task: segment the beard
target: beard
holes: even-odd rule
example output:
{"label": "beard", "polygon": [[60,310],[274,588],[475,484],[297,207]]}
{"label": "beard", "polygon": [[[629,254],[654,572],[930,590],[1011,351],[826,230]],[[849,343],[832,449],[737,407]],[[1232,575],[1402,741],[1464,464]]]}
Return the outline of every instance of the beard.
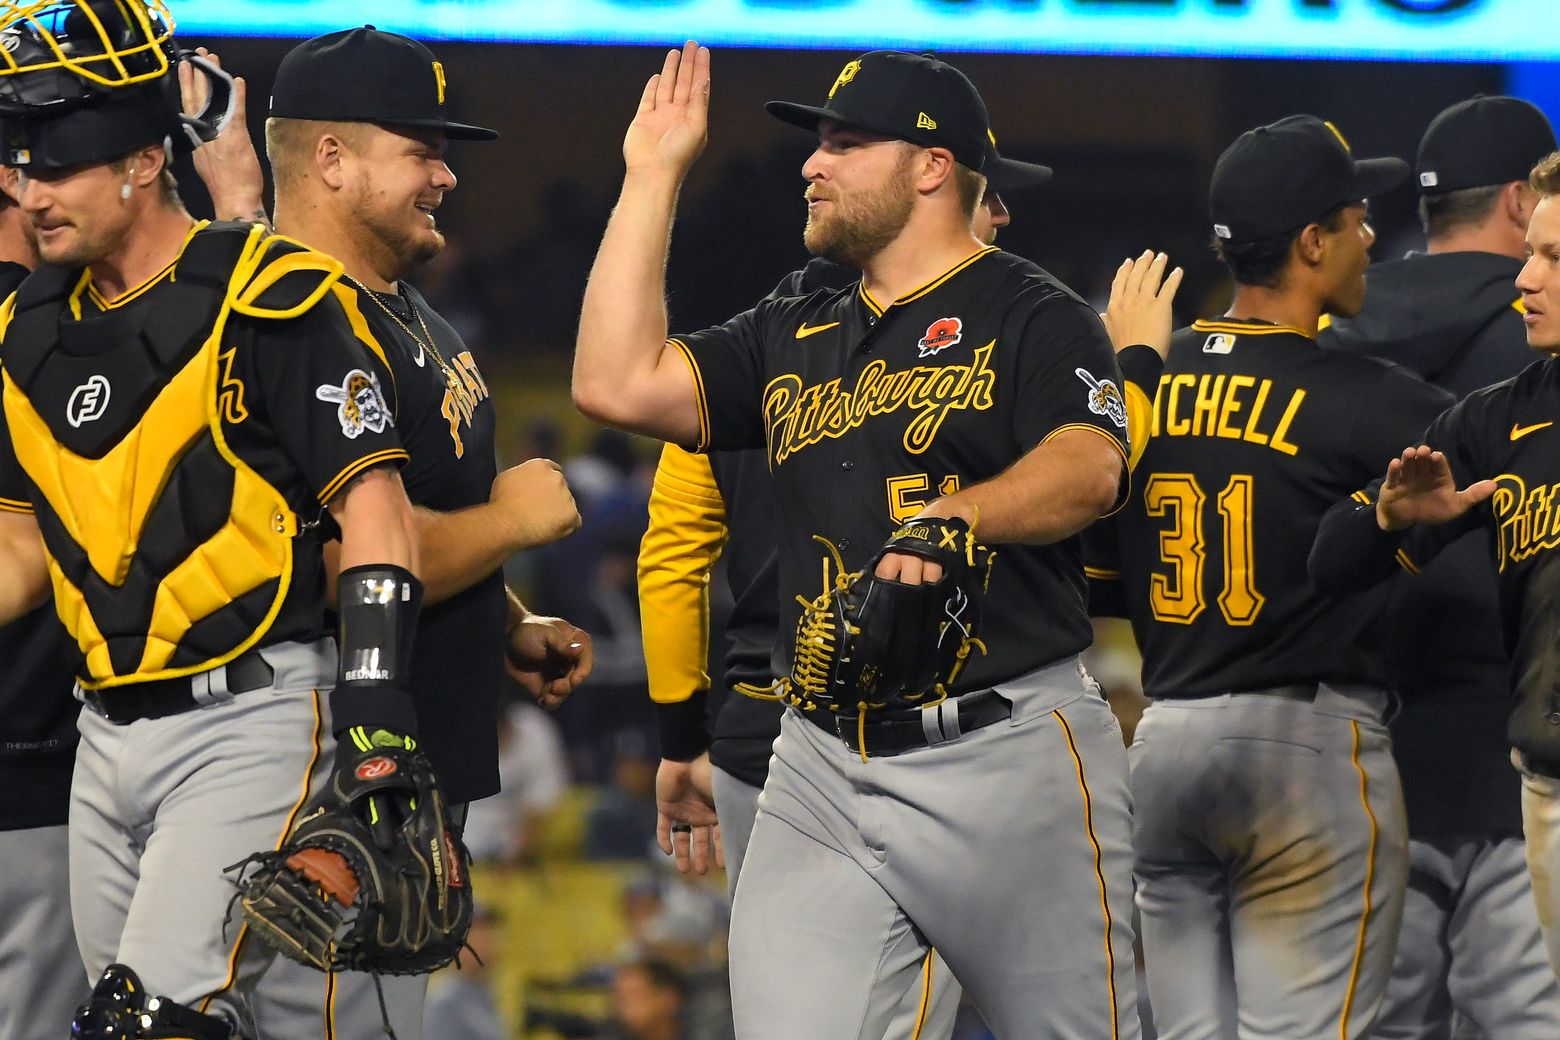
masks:
{"label": "beard", "polygon": [[438,255],[446,245],[444,237],[436,227],[418,226],[427,219],[423,212],[413,209],[410,218],[404,209],[390,209],[374,205],[366,184],[353,200],[352,211],[353,220],[369,247],[365,255],[383,257],[395,270],[380,272],[394,281]]}
{"label": "beard", "polygon": [[906,155],[901,160],[892,175],[876,188],[850,195],[834,195],[829,199],[828,215],[809,213],[803,235],[805,247],[814,255],[844,266],[860,269],[898,237],[908,223],[915,200],[915,192],[907,177],[914,156]]}

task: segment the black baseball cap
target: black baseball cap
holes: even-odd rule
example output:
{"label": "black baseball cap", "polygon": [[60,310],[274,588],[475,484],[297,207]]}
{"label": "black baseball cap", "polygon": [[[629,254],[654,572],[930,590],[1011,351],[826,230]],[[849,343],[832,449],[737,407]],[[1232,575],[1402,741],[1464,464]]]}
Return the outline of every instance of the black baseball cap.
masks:
{"label": "black baseball cap", "polygon": [[1054,172],[1047,166],[1002,157],[992,143],[981,171],[987,180],[987,190],[996,193],[1022,190],[1035,187],[1049,180]]}
{"label": "black baseball cap", "polygon": [[815,132],[821,119],[831,119],[846,125],[898,138],[925,147],[946,147],[960,164],[983,173],[987,162],[996,153],[986,106],[971,81],[961,71],[933,57],[895,51],[872,51],[849,62],[838,75],[822,107],[779,101],[767,102],[765,110],[786,123]]}
{"label": "black baseball cap", "polygon": [[1217,238],[1234,243],[1249,242],[1305,226],[1346,203],[1359,202],[1402,183],[1409,175],[1409,164],[1398,158],[1354,159],[1346,140],[1333,124],[1309,115],[1294,115],[1244,133],[1217,159],[1210,187],[1210,213]]}
{"label": "black baseball cap", "polygon": [[1544,113],[1531,103],[1514,97],[1479,95],[1446,108],[1432,120],[1421,140],[1416,161],[1417,179],[1421,195],[1438,195],[1460,190],[1527,180],[1531,168],[1545,156],[1557,149],[1556,133]]}
{"label": "black baseball cap", "polygon": [[451,140],[493,140],[499,136],[494,130],[448,120],[445,112],[446,80],[444,67],[426,46],[412,38],[381,31],[370,25],[308,39],[284,56],[277,73],[270,100],[270,115],[274,117],[346,122],[362,122],[439,129]]}

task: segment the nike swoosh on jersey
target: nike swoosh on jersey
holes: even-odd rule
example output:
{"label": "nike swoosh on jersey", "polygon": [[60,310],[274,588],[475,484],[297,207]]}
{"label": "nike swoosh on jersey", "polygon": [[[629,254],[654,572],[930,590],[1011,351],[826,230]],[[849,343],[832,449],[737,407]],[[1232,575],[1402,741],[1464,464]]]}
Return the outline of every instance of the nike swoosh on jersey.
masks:
{"label": "nike swoosh on jersey", "polygon": [[841,322],[834,322],[817,326],[808,326],[805,322],[800,325],[795,334],[795,338],[799,340],[804,339],[815,334],[820,333],[839,326]]}
{"label": "nike swoosh on jersey", "polygon": [[1537,431],[1553,425],[1553,421],[1549,421],[1525,426],[1521,426],[1518,424],[1514,424],[1510,432],[1510,440],[1514,442],[1528,435]]}

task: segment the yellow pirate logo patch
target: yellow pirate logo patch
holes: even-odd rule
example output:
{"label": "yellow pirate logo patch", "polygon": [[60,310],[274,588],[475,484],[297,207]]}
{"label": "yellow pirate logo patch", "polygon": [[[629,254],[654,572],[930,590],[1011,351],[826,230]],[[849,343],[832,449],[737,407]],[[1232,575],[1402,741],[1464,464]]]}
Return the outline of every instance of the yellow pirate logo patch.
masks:
{"label": "yellow pirate logo patch", "polygon": [[828,92],[828,96],[831,100],[839,88],[853,80],[861,67],[861,63],[855,59],[846,64]]}
{"label": "yellow pirate logo patch", "polygon": [[1074,372],[1089,388],[1088,407],[1090,412],[1107,418],[1117,426],[1125,429],[1127,425],[1125,402],[1120,391],[1113,381],[1108,379],[1098,380],[1086,369],[1079,367]]}
{"label": "yellow pirate logo patch", "polygon": [[344,435],[349,439],[354,439],[363,433],[365,429],[375,433],[383,432],[390,424],[389,411],[381,392],[376,377],[359,369],[353,369],[344,378],[341,385],[323,384],[316,389],[316,399],[337,405],[337,417]]}

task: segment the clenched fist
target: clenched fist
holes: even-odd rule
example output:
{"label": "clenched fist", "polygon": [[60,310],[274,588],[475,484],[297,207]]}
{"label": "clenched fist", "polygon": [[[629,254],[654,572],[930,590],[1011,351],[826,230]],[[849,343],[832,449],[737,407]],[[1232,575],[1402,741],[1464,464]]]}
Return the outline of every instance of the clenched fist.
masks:
{"label": "clenched fist", "polygon": [[502,522],[508,526],[508,540],[515,551],[543,546],[572,534],[581,525],[581,518],[560,466],[550,459],[532,459],[503,471],[495,478],[490,493],[490,503],[497,508]]}

